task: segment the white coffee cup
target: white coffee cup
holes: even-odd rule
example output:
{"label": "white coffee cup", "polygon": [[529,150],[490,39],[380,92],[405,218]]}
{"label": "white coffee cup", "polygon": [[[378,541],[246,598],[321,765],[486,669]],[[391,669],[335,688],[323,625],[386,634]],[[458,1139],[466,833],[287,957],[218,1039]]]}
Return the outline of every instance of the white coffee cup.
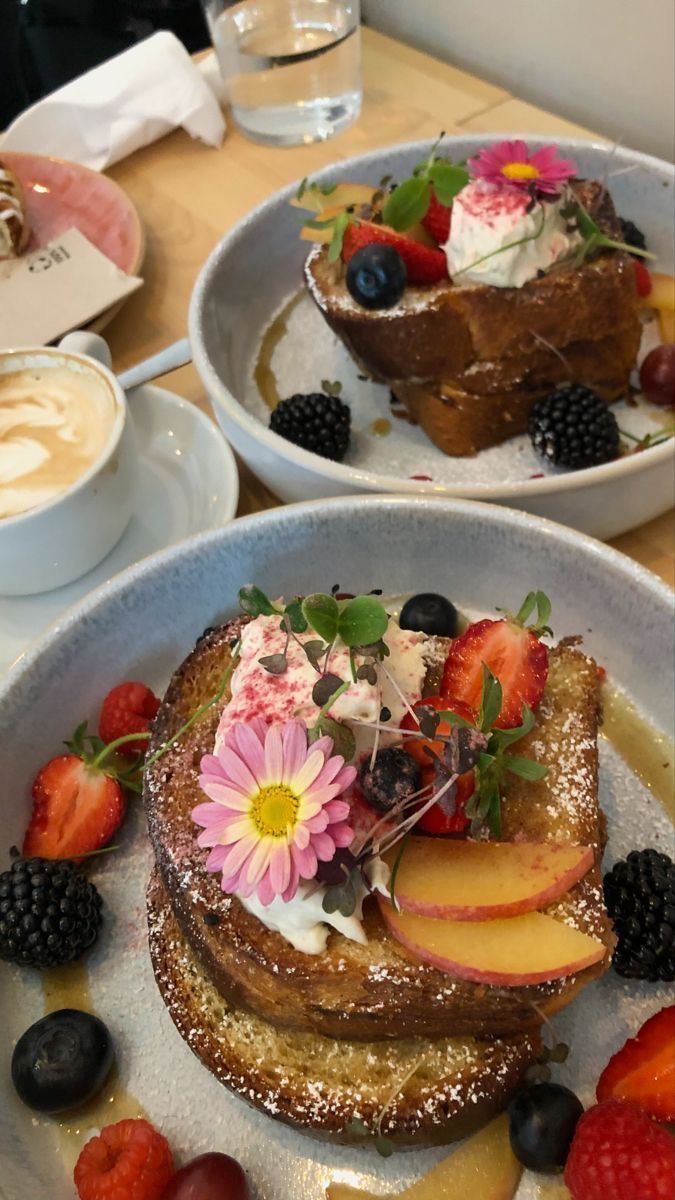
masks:
{"label": "white coffee cup", "polygon": [[95,335],[77,333],[66,336],[57,348],[28,348],[0,351],[0,375],[37,368],[64,367],[78,375],[94,377],[98,387],[103,383],[113,403],[113,421],[103,447],[89,467],[76,480],[46,503],[0,519],[0,595],[25,595],[51,590],[77,579],[98,564],[111,550],[125,531],[133,511],[138,459],[136,437],[125,394],[111,370],[111,358],[106,343]]}

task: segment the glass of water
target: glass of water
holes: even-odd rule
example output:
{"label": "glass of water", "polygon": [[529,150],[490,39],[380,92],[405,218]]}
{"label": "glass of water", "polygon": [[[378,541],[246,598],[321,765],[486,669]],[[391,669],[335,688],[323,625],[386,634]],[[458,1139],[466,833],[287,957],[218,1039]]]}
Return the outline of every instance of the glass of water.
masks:
{"label": "glass of water", "polygon": [[244,134],[255,141],[277,145],[294,145],[328,138],[344,129],[359,115],[362,98],[359,0],[242,0],[237,4],[221,0],[203,0],[212,39],[226,86],[233,119]]}

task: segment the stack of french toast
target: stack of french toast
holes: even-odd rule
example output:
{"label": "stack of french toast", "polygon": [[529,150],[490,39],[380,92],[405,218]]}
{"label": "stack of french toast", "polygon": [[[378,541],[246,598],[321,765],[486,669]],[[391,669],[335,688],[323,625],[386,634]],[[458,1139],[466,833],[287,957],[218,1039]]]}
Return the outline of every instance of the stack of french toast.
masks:
{"label": "stack of french toast", "polygon": [[[604,970],[613,939],[603,903],[599,861],[605,840],[597,788],[598,674],[596,664],[569,643],[548,650],[548,675],[532,729],[518,745],[519,754],[531,754],[548,770],[535,781],[510,774],[502,790],[500,842],[589,847],[589,870],[543,910],[547,916],[588,936],[598,948],[590,965],[575,970],[570,963],[545,981],[535,982],[526,956],[512,968],[508,983],[491,983],[439,968],[405,947],[392,930],[385,895],[366,897],[363,909],[364,938],[360,942],[332,929],[323,953],[303,953],[234,896],[224,894],[218,874],[208,869],[191,813],[204,797],[198,781],[202,757],[213,753],[219,724],[230,700],[230,688],[172,745],[169,740],[215,695],[242,635],[238,618],[206,634],[173,676],[156,720],[151,751],[169,742],[169,749],[146,772],[145,803],[156,863],[148,891],[150,950],[159,989],[176,1026],[192,1050],[219,1080],[250,1104],[308,1134],[350,1143],[376,1131],[396,1144],[422,1146],[460,1139],[503,1109],[542,1050],[541,1022],[568,1004],[582,988]],[[438,667],[428,667],[422,693],[438,692]]]}

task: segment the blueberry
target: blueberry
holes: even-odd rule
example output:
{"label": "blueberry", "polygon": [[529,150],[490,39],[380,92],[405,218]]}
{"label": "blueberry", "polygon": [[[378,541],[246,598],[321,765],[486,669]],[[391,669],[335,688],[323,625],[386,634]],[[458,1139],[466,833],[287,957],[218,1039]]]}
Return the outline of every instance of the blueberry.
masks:
{"label": "blueberry", "polygon": [[526,1087],[517,1094],[509,1106],[509,1133],[512,1150],[518,1160],[529,1170],[546,1173],[560,1172],[564,1167],[577,1123],[583,1112],[583,1106],[575,1094],[567,1088],[553,1083],[538,1083]]}
{"label": "blueberry", "polygon": [[27,1106],[39,1112],[56,1113],[68,1110],[88,1101],[101,1089],[114,1061],[113,1044],[107,1028],[99,1018],[80,1010],[64,1009],[45,1016],[25,1031],[19,1039],[12,1055],[11,1070],[13,1083],[20,1098]]}
{"label": "blueberry", "polygon": [[391,245],[373,243],[362,247],[353,254],[347,266],[346,285],[352,297],[362,306],[368,309],[389,308],[396,304],[403,294],[407,279],[407,272],[403,259]]}
{"label": "blueberry", "polygon": [[421,631],[429,635],[448,637],[456,637],[458,632],[458,612],[452,603],[442,595],[431,593],[420,593],[408,598],[401,611],[399,622],[401,628],[416,631]]}
{"label": "blueberry", "polygon": [[386,812],[393,808],[421,787],[421,771],[419,765],[406,751],[399,747],[391,747],[378,751],[371,770],[370,757],[365,758],[360,769],[360,784],[366,801],[375,809]]}

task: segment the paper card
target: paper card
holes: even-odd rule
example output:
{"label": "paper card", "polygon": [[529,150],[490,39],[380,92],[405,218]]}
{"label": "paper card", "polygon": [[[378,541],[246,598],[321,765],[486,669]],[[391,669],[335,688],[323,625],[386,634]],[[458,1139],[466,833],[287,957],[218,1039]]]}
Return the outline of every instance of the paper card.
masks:
{"label": "paper card", "polygon": [[142,284],[142,278],[127,275],[93,245],[79,230],[72,228],[43,247],[17,258],[0,262],[0,349],[32,345],[45,345],[74,329],[79,328],[118,301],[136,291]]}

